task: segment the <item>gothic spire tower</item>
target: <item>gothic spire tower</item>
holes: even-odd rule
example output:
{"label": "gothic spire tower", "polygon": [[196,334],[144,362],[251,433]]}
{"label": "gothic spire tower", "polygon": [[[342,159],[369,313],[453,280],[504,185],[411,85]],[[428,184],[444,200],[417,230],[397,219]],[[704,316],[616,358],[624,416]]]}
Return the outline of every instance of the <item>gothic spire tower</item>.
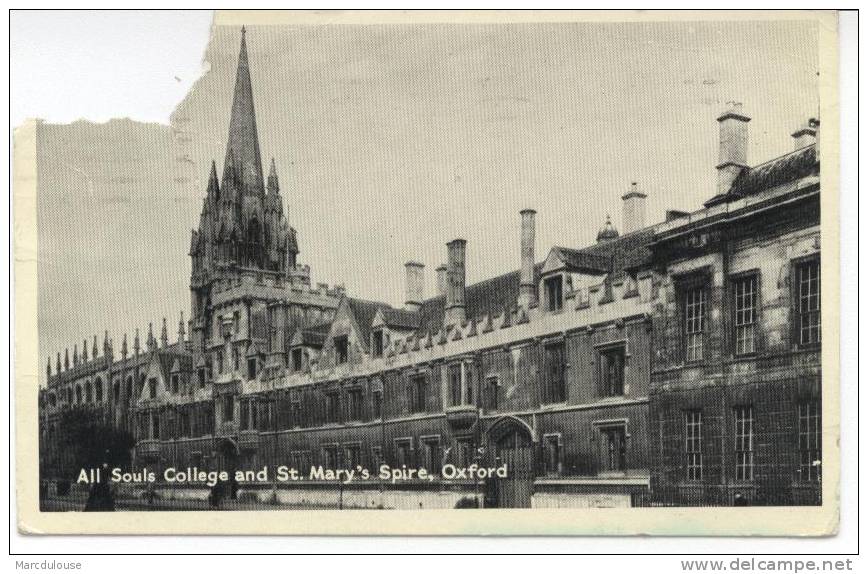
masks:
{"label": "gothic spire tower", "polygon": [[191,283],[191,333],[194,344],[204,344],[204,330],[208,320],[212,283],[228,278],[235,279],[242,274],[251,272],[266,273],[292,281],[299,275],[296,267],[297,243],[295,231],[287,223],[277,177],[277,167],[272,159],[267,185],[263,170],[254,101],[254,93],[247,45],[246,30],[242,28],[222,176],[218,179],[218,165],[212,160],[198,229],[191,232],[190,255],[192,264]]}
{"label": "gothic spire tower", "polygon": [[225,160],[225,164],[229,163],[230,157],[243,189],[243,195],[261,196],[265,194],[261,156],[258,138],[250,68],[246,42],[246,32],[243,27],[237,67]]}

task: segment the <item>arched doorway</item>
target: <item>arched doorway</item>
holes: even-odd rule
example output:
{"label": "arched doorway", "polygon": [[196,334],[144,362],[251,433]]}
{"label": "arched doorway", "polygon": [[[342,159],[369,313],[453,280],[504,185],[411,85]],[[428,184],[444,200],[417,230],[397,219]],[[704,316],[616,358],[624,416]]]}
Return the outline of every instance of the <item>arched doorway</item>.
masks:
{"label": "arched doorway", "polygon": [[237,482],[235,479],[235,473],[238,467],[239,450],[237,445],[233,440],[226,438],[219,442],[217,450],[217,470],[227,472],[229,479],[228,484],[230,488],[228,493],[231,499],[235,499],[237,495]]}
{"label": "arched doorway", "polygon": [[529,508],[531,504],[535,474],[533,433],[526,423],[513,417],[505,417],[497,421],[488,432],[489,444],[493,445],[497,464],[507,466],[507,477],[498,479],[496,490],[496,501],[498,508]]}

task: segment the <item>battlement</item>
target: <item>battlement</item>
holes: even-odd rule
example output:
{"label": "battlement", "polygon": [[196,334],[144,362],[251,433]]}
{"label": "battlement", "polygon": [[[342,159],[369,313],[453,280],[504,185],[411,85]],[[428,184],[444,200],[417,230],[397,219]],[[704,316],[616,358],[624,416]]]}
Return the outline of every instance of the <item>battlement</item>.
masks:
{"label": "battlement", "polygon": [[326,283],[317,283],[316,288],[309,285],[292,286],[290,291],[300,294],[308,294],[338,299],[345,294],[345,287],[343,284],[332,286],[330,286]]}
{"label": "battlement", "polygon": [[498,314],[489,314],[471,318],[457,325],[442,326],[435,331],[419,336],[415,334],[404,338],[394,338],[384,352],[384,357],[387,362],[414,355],[418,352],[433,351],[439,356],[449,356],[484,348],[581,329],[592,329],[597,326],[619,322],[626,318],[650,316],[656,296],[653,286],[653,275],[647,274],[636,280],[628,278],[613,282],[607,286],[605,282],[586,289],[575,289],[565,294],[565,306],[561,312],[546,312],[538,306],[528,309],[516,305]]}
{"label": "battlement", "polygon": [[346,292],[343,284],[331,286],[326,283],[317,283],[315,287],[311,285],[310,276],[310,265],[298,265],[285,274],[280,272],[249,268],[239,268],[233,273],[215,281],[213,286],[214,294],[224,293],[245,285],[252,286],[261,286],[267,288],[281,290],[289,290],[296,293],[312,294],[324,297],[340,298]]}
{"label": "battlement", "polygon": [[135,329],[135,336],[130,346],[125,332],[119,349],[115,348],[114,339],[109,337],[108,330],[104,335],[101,354],[97,349],[97,336],[93,338],[92,354],[88,353],[87,344],[83,345],[80,355],[77,344],[73,346],[72,358],[67,347],[61,364],[61,353],[56,353],[56,361],[49,355],[46,373],[47,377],[46,381],[49,387],[80,378],[86,377],[109,368],[113,363],[122,364],[130,360],[138,360],[153,352],[162,351],[189,352],[189,343],[183,311],[181,311],[175,342],[170,343],[169,328],[166,317],[162,318],[159,336],[155,336],[153,322],[149,323],[147,334],[143,342],[140,338],[138,328]]}
{"label": "battlement", "polygon": [[575,289],[565,294],[565,303],[562,311],[549,312],[538,306],[526,309],[516,304],[500,312],[473,317],[456,325],[443,325],[435,330],[394,338],[384,350],[382,357],[369,359],[359,364],[320,368],[318,362],[314,363],[309,371],[301,373],[288,373],[277,365],[272,365],[263,379],[278,387],[310,384],[342,378],[371,375],[381,371],[449,359],[490,349],[522,344],[569,332],[592,332],[596,329],[647,320],[651,315],[658,296],[653,273],[644,273],[636,279],[626,278],[592,286],[587,289]]}

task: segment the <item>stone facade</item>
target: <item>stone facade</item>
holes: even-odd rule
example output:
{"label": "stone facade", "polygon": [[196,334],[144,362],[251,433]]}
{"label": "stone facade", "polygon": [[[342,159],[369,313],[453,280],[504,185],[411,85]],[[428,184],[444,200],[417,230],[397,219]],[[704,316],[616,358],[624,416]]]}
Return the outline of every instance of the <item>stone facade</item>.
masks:
{"label": "stone facade", "polygon": [[[820,236],[819,219],[819,179],[811,174],[798,181],[763,191],[749,197],[709,208],[702,221],[679,220],[658,231],[652,247],[656,264],[666,272],[655,317],[654,339],[661,343],[655,353],[652,376],[651,424],[659,441],[651,483],[659,495],[678,503],[717,497],[725,501],[744,500],[775,504],[819,503],[821,376],[819,328],[800,330],[807,289],[815,288],[804,275],[819,277]],[[702,359],[691,361],[684,346],[684,314],[689,292],[702,288],[707,298]],[[694,475],[687,468],[689,457],[685,451],[688,417],[699,417],[701,469]],[[736,435],[739,415],[750,413],[750,445],[738,446]],[[748,325],[743,327],[745,299],[752,310]],[[737,469],[739,456],[750,458],[744,470]]]}
{"label": "stone facade", "polygon": [[[69,455],[60,445],[62,414],[72,408],[89,409],[94,417],[134,435],[133,467],[247,470],[293,466],[306,475],[309,468],[427,468],[436,480],[399,486],[378,480],[347,487],[324,481],[247,486],[248,497],[273,505],[333,505],[337,491],[342,505],[391,508],[452,507],[469,499],[488,506],[578,507],[683,504],[818,503],[819,451],[814,447],[820,395],[819,276],[811,266],[819,257],[819,168],[814,144],[800,135],[801,149],[763,165],[738,170],[747,122],[741,111],[721,115],[722,146],[738,143],[738,150],[721,152],[728,188],[716,192],[703,209],[689,214],[674,212],[670,221],[644,226],[645,195],[634,186],[624,194],[632,232],[621,235],[608,220],[594,245],[579,249],[554,246],[540,263],[536,260],[533,210],[523,210],[515,225],[521,269],[467,286],[464,240],[449,241],[440,294],[423,297],[423,264],[407,263],[407,303],[401,307],[349,297],[340,287],[310,286],[309,268],[297,262],[298,241],[285,216],[274,162],[263,179],[246,46],[243,37],[222,182],[213,163],[198,230],[191,233],[191,317],[180,321],[172,344],[164,318],[159,341],[150,327],[144,346],[137,331],[130,349],[125,334],[119,353],[106,332],[101,353],[73,350],[72,364],[49,361],[48,386],[40,391],[41,467],[44,480],[71,479]],[[508,478],[477,480],[446,476],[448,464],[461,467],[508,465]],[[160,485],[177,500],[202,498],[206,491]]]}

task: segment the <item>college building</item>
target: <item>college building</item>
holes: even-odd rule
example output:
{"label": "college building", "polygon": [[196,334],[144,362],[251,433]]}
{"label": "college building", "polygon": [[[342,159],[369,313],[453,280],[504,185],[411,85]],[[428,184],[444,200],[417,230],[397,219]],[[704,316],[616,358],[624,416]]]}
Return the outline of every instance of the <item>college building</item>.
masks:
{"label": "college building", "polygon": [[[404,306],[356,298],[340,287],[310,284],[310,267],[299,259],[300,238],[286,219],[275,161],[263,171],[246,43],[243,32],[223,168],[212,162],[198,228],[191,233],[191,308],[170,338],[168,321],[115,343],[109,335],[48,359],[48,384],[40,390],[40,469],[44,482],[75,479],[62,416],[74,408],[133,435],[132,468],[253,470],[284,465],[301,469],[305,481],[239,485],[249,498],[277,506],[332,504],[338,495],[343,507],[430,508],[470,504],[491,507],[609,507],[667,505],[820,504],[821,464],[820,253],[818,121],[812,119],[793,133],[794,152],[751,167],[746,156],[749,119],[736,104],[717,118],[720,128],[718,184],[697,212],[668,211],[664,222],[645,221],[647,194],[635,183],[623,190],[621,230],[607,219],[592,245],[537,248],[535,211],[524,209],[514,219],[517,268],[471,285],[466,281],[467,241],[444,236],[443,264],[436,267],[437,294],[424,293],[426,264],[407,261]],[[345,484],[308,476],[309,468],[371,470],[372,479]],[[394,482],[375,478],[384,463],[392,468],[426,468],[434,480]],[[444,476],[444,468],[508,466],[507,477]],[[207,496],[207,489],[160,484],[178,498]]]}

